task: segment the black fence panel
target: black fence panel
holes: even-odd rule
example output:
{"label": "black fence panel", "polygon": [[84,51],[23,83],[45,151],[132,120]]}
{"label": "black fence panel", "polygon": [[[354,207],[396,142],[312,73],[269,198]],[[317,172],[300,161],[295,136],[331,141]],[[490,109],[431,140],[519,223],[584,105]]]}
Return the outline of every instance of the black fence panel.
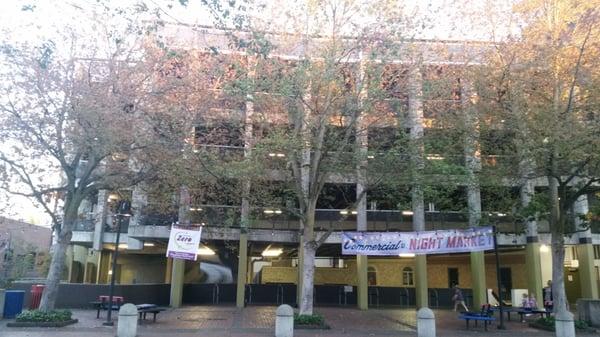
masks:
{"label": "black fence panel", "polygon": [[214,284],[185,284],[183,288],[183,304],[218,304],[219,291],[218,287]]}
{"label": "black fence panel", "polygon": [[247,297],[247,304],[273,304],[273,305],[278,303],[279,285],[277,284],[249,284],[246,289],[249,293]]}
{"label": "black fence panel", "polygon": [[279,284],[280,290],[279,294],[280,294],[278,303],[276,304],[287,304],[293,306],[297,305],[297,288],[296,284]]}
{"label": "black fence panel", "polygon": [[[104,295],[108,296],[110,286],[106,284],[88,284],[60,283],[58,291],[58,295],[56,303],[56,308],[87,308],[91,307],[90,302],[97,301],[100,295]],[[136,284],[134,285],[115,285],[114,292],[114,296],[122,296],[125,303],[141,304],[148,303],[163,306],[169,305],[170,291],[170,284]],[[31,300],[30,293],[31,286],[38,283],[17,283],[12,283],[11,290],[25,290],[24,308],[28,308]]]}
{"label": "black fence panel", "polygon": [[218,303],[235,303],[236,301],[237,284],[220,284],[218,285],[219,289],[219,294]]}

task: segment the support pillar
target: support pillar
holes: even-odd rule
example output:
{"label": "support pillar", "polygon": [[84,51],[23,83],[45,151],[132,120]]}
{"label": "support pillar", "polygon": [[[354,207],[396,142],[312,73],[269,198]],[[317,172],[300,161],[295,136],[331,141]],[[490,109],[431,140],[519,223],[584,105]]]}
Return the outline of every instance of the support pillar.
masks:
{"label": "support pillar", "polygon": [[[474,228],[480,226],[481,216],[481,195],[479,179],[479,174],[482,168],[481,161],[481,148],[479,139],[480,135],[478,115],[474,104],[477,100],[477,96],[471,85],[468,81],[461,82],[461,104],[464,112],[463,116],[465,123],[469,128],[464,141],[465,167],[467,171],[467,192],[469,227]],[[474,310],[478,310],[482,305],[487,303],[486,297],[487,293],[485,275],[485,263],[484,252],[470,252],[472,289],[473,293],[473,304]]]}
{"label": "support pillar", "polygon": [[[414,178],[411,192],[412,206],[412,224],[413,230],[418,232],[425,231],[425,215],[423,185],[423,173],[425,165],[424,160],[424,140],[422,89],[422,75],[419,67],[414,66],[410,71],[409,84],[409,99],[408,114],[410,130],[411,173]],[[420,255],[415,257],[415,281],[416,303],[417,309],[428,307],[428,288],[427,265],[427,255]]]}
{"label": "support pillar", "polygon": [[416,303],[417,309],[428,307],[428,289],[427,266],[427,255],[417,255],[415,258],[415,279]]}
{"label": "support pillar", "polygon": [[[598,283],[596,278],[596,274],[594,262],[594,251],[592,243],[592,238],[591,231],[588,227],[585,231],[579,233],[579,243],[577,246],[577,252],[579,265],[578,269],[582,292],[581,293],[582,298],[599,299],[599,294]],[[587,196],[583,194],[574,204],[574,210],[575,222],[580,229],[583,224],[579,216],[587,214],[589,211]]]}
{"label": "support pillar", "polygon": [[366,255],[356,255],[357,267],[357,302],[359,310],[367,310],[368,308],[368,259]]}
{"label": "support pillar", "polygon": [[185,269],[185,260],[177,259],[173,259],[172,266],[171,282],[170,295],[170,306],[173,308],[177,308],[181,307],[182,301],[183,289]]}
{"label": "support pillar", "polygon": [[525,250],[526,255],[525,258],[525,266],[527,278],[527,286],[530,294],[534,294],[538,303],[542,303],[543,299],[543,283],[541,270],[540,247],[541,246],[539,242],[535,241],[529,242],[534,239],[527,236],[527,242]]}
{"label": "support pillar", "polygon": [[248,233],[241,233],[239,243],[239,249],[238,272],[237,278],[236,301],[236,308],[243,308],[245,305],[245,290],[247,270],[248,260]]}
{"label": "support pillar", "polygon": [[478,310],[483,305],[487,303],[486,295],[487,295],[486,285],[485,278],[485,265],[484,252],[471,252],[470,258],[471,266],[472,289],[473,297],[473,310]]}
{"label": "support pillar", "polygon": [[170,284],[171,282],[172,273],[173,263],[173,259],[171,258],[167,258],[165,270],[165,281],[164,279],[165,284]]}

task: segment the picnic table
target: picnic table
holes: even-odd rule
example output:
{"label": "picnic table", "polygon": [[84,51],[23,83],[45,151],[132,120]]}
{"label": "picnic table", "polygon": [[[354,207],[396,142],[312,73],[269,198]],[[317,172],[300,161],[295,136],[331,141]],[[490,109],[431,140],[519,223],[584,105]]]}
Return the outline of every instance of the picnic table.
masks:
{"label": "picnic table", "polygon": [[[522,322],[523,322],[526,315],[533,314],[538,314],[542,317],[547,316],[545,317],[549,317],[552,312],[548,310],[535,308],[512,307],[507,307],[503,306],[501,312],[506,313],[508,321],[511,321],[511,313],[515,313],[519,315]],[[499,311],[499,307],[491,307],[493,312]]]}
{"label": "picnic table", "polygon": [[483,321],[484,325],[484,330],[487,331],[488,329],[488,325],[496,319],[492,315],[492,311],[489,305],[483,305],[480,312],[462,312],[458,318],[465,320],[467,330],[469,330],[469,323],[471,320],[475,322],[476,327],[478,321]]}
{"label": "picnic table", "polygon": [[157,314],[161,312],[166,310],[166,308],[159,307],[155,304],[138,304],[140,305],[136,305],[138,312],[139,316],[139,320],[146,320],[146,316],[149,312],[153,314],[153,322],[156,322],[156,318]]}
{"label": "picnic table", "polygon": [[110,296],[105,295],[101,295],[98,297],[98,301],[93,301],[89,303],[97,309],[97,318],[100,318],[100,311],[103,310],[107,310],[109,309],[118,311],[120,308],[124,303],[124,298],[121,296],[113,296],[113,300],[111,305],[109,307],[109,298]]}

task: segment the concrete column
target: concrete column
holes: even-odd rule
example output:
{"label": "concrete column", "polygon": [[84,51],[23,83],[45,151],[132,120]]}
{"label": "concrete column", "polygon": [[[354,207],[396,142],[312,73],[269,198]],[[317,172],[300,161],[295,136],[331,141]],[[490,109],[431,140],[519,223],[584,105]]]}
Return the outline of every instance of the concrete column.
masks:
{"label": "concrete column", "polygon": [[[525,257],[527,284],[529,293],[534,295],[539,304],[543,302],[543,284],[541,264],[540,253],[540,246],[537,227],[537,223],[534,218],[526,222],[526,242]],[[533,184],[530,180],[525,179],[520,191],[521,198],[521,202],[524,207],[529,204],[534,193],[535,192]]]}
{"label": "concrete column", "polygon": [[167,258],[166,266],[165,271],[165,281],[164,279],[165,284],[171,284],[172,270],[173,259],[171,258]]}
{"label": "concrete column", "polygon": [[103,238],[104,229],[104,225],[107,214],[107,210],[108,196],[109,194],[107,190],[100,190],[98,193],[97,207],[94,216],[94,223],[95,223],[93,240],[92,247],[93,249],[98,251],[102,250]]}
{"label": "concrete column", "polygon": [[241,308],[245,307],[245,290],[247,270],[248,260],[248,234],[244,232],[240,234],[239,247],[238,273],[237,278],[236,305],[236,307]]}
{"label": "concrete column", "polygon": [[[592,243],[592,238],[591,231],[588,227],[585,231],[579,233],[579,243],[577,246],[577,252],[579,265],[578,269],[582,292],[582,298],[598,299],[599,294],[598,283],[596,279],[596,274],[594,262],[594,251]],[[585,223],[578,217],[587,214],[589,211],[587,196],[583,194],[574,204],[574,209],[575,223],[580,230]]]}
{"label": "concrete column", "polygon": [[368,261],[367,256],[363,255],[356,255],[357,267],[357,282],[357,302],[359,310],[368,310],[368,280],[367,276],[368,272]]}
{"label": "concrete column", "polygon": [[[461,94],[461,103],[463,111],[464,122],[468,127],[469,132],[465,136],[464,143],[465,165],[467,173],[467,192],[469,227],[475,227],[480,226],[481,214],[481,197],[479,180],[478,175],[481,170],[481,151],[479,139],[480,134],[479,129],[479,122],[478,115],[473,103],[477,98],[475,93],[468,81],[462,81]],[[487,293],[485,279],[485,261],[483,252],[470,252],[473,298],[473,305],[476,309],[487,302],[486,297]]]}
{"label": "concrete column", "polygon": [[66,281],[70,283],[72,278],[73,269],[74,255],[74,245],[71,245],[67,247],[66,256],[65,262],[68,269],[67,279]]}
{"label": "concrete column", "polygon": [[[170,297],[170,306],[174,308],[180,307],[182,303],[183,288],[185,272],[185,260],[177,259],[173,259],[172,266],[171,280]],[[189,192],[186,186],[180,186],[178,218],[180,225],[189,225],[190,221],[190,210],[191,200]]]}
{"label": "concrete column", "polygon": [[183,287],[184,283],[185,265],[185,260],[177,259],[173,259],[172,266],[171,280],[170,297],[170,306],[173,308],[177,308],[181,307],[182,303]]}
{"label": "concrete column", "polygon": [[[408,117],[410,130],[411,148],[411,162],[412,174],[414,178],[411,191],[412,205],[412,210],[413,214],[412,218],[414,231],[425,231],[425,215],[422,177],[424,168],[424,146],[423,137],[424,133],[423,120],[422,81],[421,69],[414,65],[411,69],[409,79],[409,86]],[[428,289],[427,266],[427,259],[426,255],[422,255],[415,258],[415,281],[416,301],[417,309],[421,308],[428,307]]]}

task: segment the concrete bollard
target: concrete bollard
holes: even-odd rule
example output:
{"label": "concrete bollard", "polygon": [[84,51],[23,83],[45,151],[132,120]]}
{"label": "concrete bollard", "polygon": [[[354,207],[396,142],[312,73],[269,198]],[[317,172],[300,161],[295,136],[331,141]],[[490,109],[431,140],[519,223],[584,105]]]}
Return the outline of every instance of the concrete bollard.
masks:
{"label": "concrete bollard", "polygon": [[136,306],[130,303],[122,305],[119,311],[118,318],[117,337],[135,337],[137,333],[138,317],[138,311]]}
{"label": "concrete bollard", "polygon": [[5,296],[5,289],[0,289],[0,319],[2,319],[4,314]]}
{"label": "concrete bollard", "polygon": [[433,311],[426,307],[422,307],[424,308],[419,309],[417,313],[417,337],[435,337],[436,335],[435,317]]}
{"label": "concrete bollard", "polygon": [[555,316],[555,324],[556,336],[567,337],[575,337],[574,317],[572,313],[567,311],[562,312],[557,312]]}
{"label": "concrete bollard", "polygon": [[275,332],[275,337],[293,337],[294,325],[294,319],[293,310],[291,306],[284,304],[278,307],[276,311]]}

